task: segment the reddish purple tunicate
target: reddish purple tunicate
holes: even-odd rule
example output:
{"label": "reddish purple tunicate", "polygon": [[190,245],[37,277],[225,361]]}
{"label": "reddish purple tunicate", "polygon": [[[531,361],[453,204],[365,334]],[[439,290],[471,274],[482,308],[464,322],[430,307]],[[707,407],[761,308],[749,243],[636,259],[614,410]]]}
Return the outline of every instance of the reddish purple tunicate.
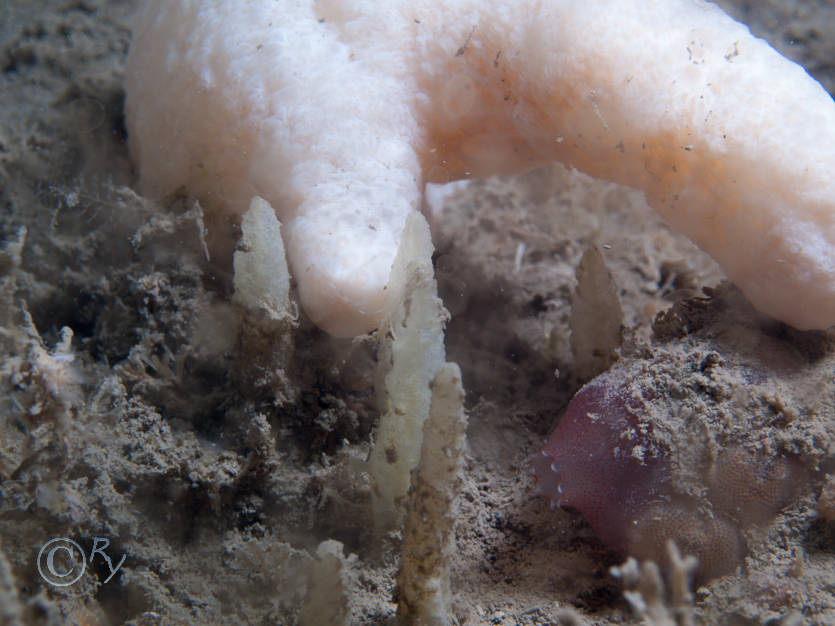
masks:
{"label": "reddish purple tunicate", "polygon": [[539,491],[555,505],[575,508],[582,513],[600,539],[615,551],[626,551],[628,539],[626,530],[647,503],[662,499],[669,491],[668,459],[663,450],[653,442],[649,424],[638,418],[644,404],[643,398],[632,393],[626,384],[613,385],[610,376],[604,374],[587,384],[574,396],[561,420],[533,461]]}
{"label": "reddish purple tunicate", "polygon": [[[789,504],[810,478],[802,465],[793,457],[770,454],[758,447],[726,439],[720,447],[710,446],[710,439],[698,436],[698,421],[690,424],[692,431],[677,431],[676,420],[653,418],[653,411],[669,416],[680,414],[680,388],[675,395],[655,390],[651,372],[640,369],[631,372],[620,369],[602,374],[579,390],[543,447],[536,453],[533,464],[538,489],[553,505],[579,509],[599,538],[614,551],[663,564],[668,556],[668,541],[673,540],[682,553],[695,556],[699,562],[697,578],[704,581],[732,570],[740,563],[745,549],[742,529],[769,523],[780,509]],[[677,480],[672,476],[673,458],[676,462]],[[685,475],[691,487],[678,482]]]}

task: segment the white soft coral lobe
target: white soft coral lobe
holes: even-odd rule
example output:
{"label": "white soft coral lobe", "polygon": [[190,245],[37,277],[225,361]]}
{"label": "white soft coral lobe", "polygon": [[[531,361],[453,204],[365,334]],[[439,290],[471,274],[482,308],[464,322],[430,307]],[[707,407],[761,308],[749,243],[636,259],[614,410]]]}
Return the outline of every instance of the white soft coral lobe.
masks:
{"label": "white soft coral lobe", "polygon": [[650,203],[672,224],[714,257],[759,309],[800,328],[824,328],[835,324],[835,106],[818,83],[712,4],[695,0],[544,0],[537,2],[391,0],[387,3],[340,0],[316,1],[149,0],[138,22],[127,68],[127,114],[131,146],[144,192],[165,195],[184,185],[216,210],[243,212],[254,194],[269,200],[285,224],[288,254],[305,309],[316,323],[335,334],[352,335],[374,328],[380,319],[385,287],[407,214],[419,207],[425,182],[521,171],[556,159],[598,177],[644,189]]}

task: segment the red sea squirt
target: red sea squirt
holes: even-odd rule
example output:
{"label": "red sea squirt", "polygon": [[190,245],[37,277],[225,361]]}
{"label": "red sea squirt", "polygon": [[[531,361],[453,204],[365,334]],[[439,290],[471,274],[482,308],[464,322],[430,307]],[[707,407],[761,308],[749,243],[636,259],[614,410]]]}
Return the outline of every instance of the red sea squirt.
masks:
{"label": "red sea squirt", "polygon": [[[672,417],[680,412],[680,398],[655,382],[652,367],[614,368],[585,385],[571,400],[563,417],[533,461],[538,490],[555,505],[579,509],[600,539],[615,551],[664,564],[667,556],[666,541],[673,540],[682,552],[698,558],[697,580],[705,581],[735,569],[745,552],[744,528],[770,523],[779,510],[790,504],[809,481],[809,472],[794,458],[746,446],[744,441],[726,440],[718,447],[711,447],[703,435],[693,436],[709,426],[704,421],[691,422],[689,432],[684,423],[652,417],[655,410]],[[743,367],[740,381],[749,385],[751,379]]]}
{"label": "red sea squirt", "polygon": [[625,384],[615,386],[603,375],[584,386],[572,399],[559,424],[534,459],[533,466],[540,492],[551,500],[552,505],[572,507],[580,511],[601,540],[614,550],[624,552],[628,549],[628,530],[638,515],[649,503],[665,499],[670,492],[668,459],[663,448],[654,444],[651,435],[651,426],[639,418],[644,400]]}

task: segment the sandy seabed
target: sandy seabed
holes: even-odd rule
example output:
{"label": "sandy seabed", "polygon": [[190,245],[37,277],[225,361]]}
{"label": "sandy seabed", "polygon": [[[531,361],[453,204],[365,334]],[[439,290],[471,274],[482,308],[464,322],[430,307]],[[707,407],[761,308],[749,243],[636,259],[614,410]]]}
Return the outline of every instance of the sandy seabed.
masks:
{"label": "sandy seabed", "polygon": [[[0,426],[0,624],[296,624],[317,599],[310,578],[319,544],[330,538],[342,543],[342,584],[350,624],[393,624],[400,534],[374,535],[367,477],[363,470],[378,414],[374,384],[376,342],[332,340],[306,321],[275,326],[254,321],[232,301],[231,259],[208,252],[203,216],[188,196],[156,201],[136,195],[124,130],[122,76],[135,0],[7,1],[0,4]],[[472,182],[448,196],[432,221],[439,292],[452,316],[446,332],[447,357],[461,365],[469,414],[469,446],[452,569],[455,624],[527,625],[641,623],[609,568],[624,561],[599,541],[578,511],[556,509],[534,494],[529,462],[580,385],[570,347],[570,306],[576,268],[585,249],[598,245],[619,292],[626,330],[618,370],[655,372],[681,391],[672,420],[701,414],[712,439],[791,456],[806,469],[788,504],[766,523],[745,528],[746,558],[731,572],[692,589],[691,605],[674,616],[671,596],[659,596],[652,623],[731,624],[835,624],[835,522],[835,486],[827,476],[835,473],[835,333],[798,332],[760,317],[726,284],[714,263],[657,218],[639,193],[554,166],[519,177]],[[835,6],[825,0],[728,2],[722,5],[814,74],[832,94],[835,87]],[[41,547],[53,538],[71,539],[88,555],[100,547],[76,584],[59,586],[46,582]],[[754,374],[739,388],[739,366]]]}

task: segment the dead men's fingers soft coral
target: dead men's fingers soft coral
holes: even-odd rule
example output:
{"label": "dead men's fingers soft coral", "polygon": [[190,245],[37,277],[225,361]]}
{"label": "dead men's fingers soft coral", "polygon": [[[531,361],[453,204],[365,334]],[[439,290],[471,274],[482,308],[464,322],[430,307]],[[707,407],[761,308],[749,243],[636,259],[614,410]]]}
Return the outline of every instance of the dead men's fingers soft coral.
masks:
{"label": "dead men's fingers soft coral", "polygon": [[712,4],[698,0],[567,0],[519,1],[334,0],[250,1],[148,0],[138,21],[127,67],[127,126],[143,192],[164,195],[184,186],[214,212],[243,212],[256,194],[274,206],[284,224],[288,256],[305,311],[318,325],[336,335],[352,336],[376,328],[382,313],[385,287],[408,213],[420,207],[425,183],[522,171],[555,159],[597,177],[641,188],[654,208],[720,263],[724,270],[759,310],[803,330],[835,325],[835,103],[818,83]]}

